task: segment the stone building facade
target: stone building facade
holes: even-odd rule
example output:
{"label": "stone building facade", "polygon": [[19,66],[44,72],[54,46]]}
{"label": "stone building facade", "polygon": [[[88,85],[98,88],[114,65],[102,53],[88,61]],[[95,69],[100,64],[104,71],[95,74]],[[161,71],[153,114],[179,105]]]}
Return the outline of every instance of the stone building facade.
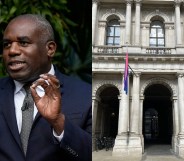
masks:
{"label": "stone building facade", "polygon": [[[174,153],[184,158],[184,0],[92,0],[92,63],[93,81],[92,98],[93,102],[92,107],[93,111],[93,149],[95,149],[94,139],[103,136],[115,138],[115,144],[113,148],[113,155],[142,155],[147,144],[153,143],[170,144]],[[129,63],[129,83],[128,94],[125,94],[123,87],[124,77],[125,55],[128,51]]]}

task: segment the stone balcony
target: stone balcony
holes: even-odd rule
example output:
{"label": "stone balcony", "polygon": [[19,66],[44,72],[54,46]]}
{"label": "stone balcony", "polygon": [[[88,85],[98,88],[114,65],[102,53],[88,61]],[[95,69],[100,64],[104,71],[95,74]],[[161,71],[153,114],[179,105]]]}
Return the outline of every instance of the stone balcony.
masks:
{"label": "stone balcony", "polygon": [[[130,46],[128,47],[128,51],[129,53],[142,54],[150,54],[161,55],[165,55],[176,54],[176,49],[174,48],[158,47],[141,47],[143,48],[139,47]],[[125,46],[114,46],[102,45],[100,46],[94,46],[93,49],[93,53],[102,54],[116,54],[125,53],[127,51],[127,47]],[[136,49],[139,48],[139,50]]]}
{"label": "stone balcony", "polygon": [[93,48],[93,52],[97,53],[101,54],[99,53],[108,54],[116,54],[121,53],[122,49],[121,51],[122,47],[120,46],[112,46],[104,45],[102,46],[96,46]]}
{"label": "stone balcony", "polygon": [[161,55],[166,54],[171,54],[172,52],[172,48],[158,47],[148,47],[150,48],[146,48],[146,53],[149,54],[156,54],[160,55],[161,53]]}

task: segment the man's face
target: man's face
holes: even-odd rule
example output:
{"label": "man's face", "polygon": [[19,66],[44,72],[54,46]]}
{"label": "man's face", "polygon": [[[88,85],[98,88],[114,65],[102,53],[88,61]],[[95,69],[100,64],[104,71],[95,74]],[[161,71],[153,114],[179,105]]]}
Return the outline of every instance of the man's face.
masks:
{"label": "man's face", "polygon": [[47,46],[43,39],[41,39],[41,32],[36,26],[34,22],[28,19],[27,21],[24,17],[24,19],[16,19],[9,23],[4,33],[3,42],[3,59],[8,73],[12,78],[16,80],[24,83],[25,82],[33,81],[38,78],[40,74],[47,73],[50,69],[51,64]]}

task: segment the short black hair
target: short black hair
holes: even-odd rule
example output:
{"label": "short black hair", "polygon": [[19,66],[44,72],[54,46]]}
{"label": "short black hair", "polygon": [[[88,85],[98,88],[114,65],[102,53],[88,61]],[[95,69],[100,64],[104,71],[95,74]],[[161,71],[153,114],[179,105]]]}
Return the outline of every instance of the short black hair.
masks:
{"label": "short black hair", "polygon": [[20,15],[16,17],[13,19],[11,20],[13,21],[17,19],[22,19],[22,18],[26,19],[31,20],[36,24],[36,28],[37,26],[38,28],[42,33],[43,37],[42,38],[46,41],[53,41],[55,40],[54,35],[54,31],[51,25],[47,19],[42,16],[38,14],[22,14],[24,15]]}

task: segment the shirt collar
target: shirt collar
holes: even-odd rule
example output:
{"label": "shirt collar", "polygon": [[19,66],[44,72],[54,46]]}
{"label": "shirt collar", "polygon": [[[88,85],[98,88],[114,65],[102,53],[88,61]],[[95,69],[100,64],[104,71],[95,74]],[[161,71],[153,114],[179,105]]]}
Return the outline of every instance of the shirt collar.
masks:
{"label": "shirt collar", "polygon": [[[15,85],[15,89],[14,94],[18,93],[22,88],[24,84],[15,80],[14,81]],[[55,75],[55,72],[54,67],[55,66],[51,65],[51,68],[49,72],[47,73],[50,74]],[[43,89],[42,87],[41,89]]]}

